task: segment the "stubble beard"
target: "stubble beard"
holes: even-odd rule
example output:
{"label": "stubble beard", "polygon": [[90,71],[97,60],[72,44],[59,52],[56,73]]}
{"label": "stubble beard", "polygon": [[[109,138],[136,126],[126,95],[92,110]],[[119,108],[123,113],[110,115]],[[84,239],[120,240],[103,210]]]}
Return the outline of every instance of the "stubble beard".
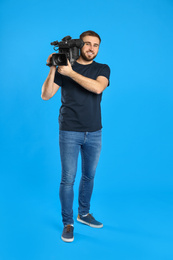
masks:
{"label": "stubble beard", "polygon": [[82,50],[80,54],[82,58],[86,61],[91,61],[95,59],[97,55],[97,53],[94,57],[93,55],[92,58],[88,58],[85,54],[84,52],[83,54]]}

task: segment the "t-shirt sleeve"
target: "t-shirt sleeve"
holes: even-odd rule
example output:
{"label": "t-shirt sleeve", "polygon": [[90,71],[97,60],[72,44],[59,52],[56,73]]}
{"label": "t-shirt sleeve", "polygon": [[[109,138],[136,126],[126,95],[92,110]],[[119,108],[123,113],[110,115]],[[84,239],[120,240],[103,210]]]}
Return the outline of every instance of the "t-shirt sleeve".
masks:
{"label": "t-shirt sleeve", "polygon": [[54,83],[58,84],[56,85],[62,86],[62,75],[56,70],[54,79]]}
{"label": "t-shirt sleeve", "polygon": [[110,83],[110,67],[109,66],[105,64],[104,66],[103,64],[103,66],[100,70],[98,74],[98,76],[103,76],[107,78],[109,82],[108,85],[109,87]]}

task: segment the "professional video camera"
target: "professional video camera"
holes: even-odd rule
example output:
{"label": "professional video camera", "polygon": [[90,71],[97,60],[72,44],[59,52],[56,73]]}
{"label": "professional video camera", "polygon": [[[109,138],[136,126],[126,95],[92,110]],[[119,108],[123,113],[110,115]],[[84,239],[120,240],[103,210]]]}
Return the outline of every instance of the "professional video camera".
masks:
{"label": "professional video camera", "polygon": [[49,64],[45,64],[51,67],[52,66],[60,66],[67,65],[67,58],[70,62],[72,66],[79,57],[79,50],[84,46],[84,42],[80,39],[72,39],[71,36],[67,36],[63,38],[61,42],[55,41],[50,44],[55,46],[54,49],[55,51],[59,50],[59,53],[55,54],[53,54],[51,60]]}

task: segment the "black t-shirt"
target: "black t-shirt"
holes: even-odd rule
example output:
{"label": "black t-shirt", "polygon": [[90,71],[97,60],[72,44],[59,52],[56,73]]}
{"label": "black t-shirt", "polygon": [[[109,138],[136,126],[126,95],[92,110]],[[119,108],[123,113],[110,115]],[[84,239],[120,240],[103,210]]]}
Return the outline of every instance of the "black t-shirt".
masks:
{"label": "black t-shirt", "polygon": [[[102,93],[100,94],[96,94],[87,90],[81,86],[69,77],[61,75],[56,69],[54,81],[57,85],[61,86],[61,100],[62,104],[60,109],[59,118],[59,126],[60,130],[72,131],[85,132],[91,132],[99,130],[102,128],[101,117],[101,109],[100,105],[102,97]],[[110,73],[110,69],[108,65],[98,63],[94,61],[88,65],[83,65],[76,62],[74,64],[72,67],[74,71],[86,77],[96,80],[98,76],[104,76],[109,80]]]}

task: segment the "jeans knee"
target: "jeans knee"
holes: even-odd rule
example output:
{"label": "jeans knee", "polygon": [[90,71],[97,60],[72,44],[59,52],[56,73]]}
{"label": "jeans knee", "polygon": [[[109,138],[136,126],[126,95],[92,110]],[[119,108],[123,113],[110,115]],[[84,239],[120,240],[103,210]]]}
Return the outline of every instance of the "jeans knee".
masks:
{"label": "jeans knee", "polygon": [[67,173],[69,174],[65,173],[67,174],[62,173],[61,182],[61,184],[68,186],[73,186],[75,181],[75,174],[73,174]]}
{"label": "jeans knee", "polygon": [[82,175],[82,180],[86,182],[92,181],[94,179],[95,175],[95,174],[91,175]]}

